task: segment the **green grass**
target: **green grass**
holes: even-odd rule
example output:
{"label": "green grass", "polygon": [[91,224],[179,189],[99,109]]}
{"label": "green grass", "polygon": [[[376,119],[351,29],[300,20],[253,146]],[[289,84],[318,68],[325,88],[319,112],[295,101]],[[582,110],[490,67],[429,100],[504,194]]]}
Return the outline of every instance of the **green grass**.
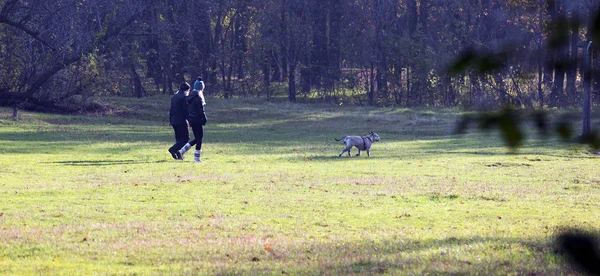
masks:
{"label": "green grass", "polygon": [[[354,107],[273,103],[257,100],[209,100],[202,164],[194,164],[190,155],[183,163],[172,160],[166,149],[173,143],[172,130],[167,123],[167,96],[142,99],[107,99],[119,108],[115,114],[74,116],[22,113],[19,121],[10,120],[11,110],[0,108],[0,274],[285,274],[564,274],[575,273],[556,252],[552,239],[564,229],[573,227],[599,232],[600,182],[597,159],[584,148],[551,140],[530,139],[516,154],[509,153],[497,135],[474,132],[463,136],[453,135],[458,110],[377,109]],[[372,157],[337,158],[343,146],[332,139],[348,134],[364,135],[372,129],[383,139],[372,147]]]}

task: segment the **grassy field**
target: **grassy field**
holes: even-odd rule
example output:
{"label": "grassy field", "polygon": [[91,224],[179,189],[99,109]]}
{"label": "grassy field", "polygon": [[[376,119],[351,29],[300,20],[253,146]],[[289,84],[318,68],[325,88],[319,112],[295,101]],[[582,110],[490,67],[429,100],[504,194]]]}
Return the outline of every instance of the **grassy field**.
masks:
{"label": "grassy field", "polygon": [[[59,274],[63,275],[118,274],[326,274],[576,274],[557,253],[552,239],[566,228],[574,227],[595,232],[600,231],[600,160],[581,146],[563,144],[553,140],[530,139],[517,153],[509,153],[496,134],[471,133],[463,136],[453,136],[458,110],[373,109],[369,108],[272,103],[258,100],[230,100],[210,99],[207,108],[209,123],[205,128],[204,163],[195,165],[190,154],[184,162],[172,160],[166,149],[173,143],[173,132],[167,122],[167,96],[143,99],[111,99],[120,111],[114,114],[70,116],[21,112],[21,120],[11,120],[12,109],[0,109],[0,274]],[[372,147],[372,157],[338,158],[343,145],[333,139],[348,134],[364,135],[373,129],[383,140]]]}

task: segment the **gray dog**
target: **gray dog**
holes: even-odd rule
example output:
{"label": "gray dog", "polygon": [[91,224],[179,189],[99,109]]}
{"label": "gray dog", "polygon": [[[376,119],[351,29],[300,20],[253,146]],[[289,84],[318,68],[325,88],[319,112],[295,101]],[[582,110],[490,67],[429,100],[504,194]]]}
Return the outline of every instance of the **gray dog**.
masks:
{"label": "gray dog", "polygon": [[380,141],[380,137],[375,133],[371,131],[368,135],[364,136],[345,136],[334,140],[339,141],[343,141],[346,147],[342,151],[339,156],[341,158],[344,152],[348,152],[348,156],[351,157],[350,151],[353,146],[358,149],[358,154],[355,155],[360,157],[361,150],[365,150],[370,158],[370,150],[372,143],[376,141]]}

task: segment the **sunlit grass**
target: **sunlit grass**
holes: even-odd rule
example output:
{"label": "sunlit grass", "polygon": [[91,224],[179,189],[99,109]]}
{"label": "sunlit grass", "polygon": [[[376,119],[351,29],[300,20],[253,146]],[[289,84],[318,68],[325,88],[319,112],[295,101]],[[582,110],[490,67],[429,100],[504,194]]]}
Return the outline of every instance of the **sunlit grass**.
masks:
{"label": "sunlit grass", "polygon": [[[174,140],[167,122],[167,97],[153,97],[143,100],[109,99],[117,109],[111,116],[72,116],[23,113],[19,121],[10,120],[10,110],[0,110],[0,274],[295,274],[371,274],[375,273],[408,274],[462,273],[475,274],[550,274],[573,273],[555,253],[552,238],[565,227],[576,227],[598,232],[600,197],[600,178],[597,173],[598,159],[581,146],[566,145],[553,140],[530,140],[515,154],[509,153],[497,135],[476,133],[454,136],[455,110],[420,110],[275,103],[258,100],[231,100],[209,99],[203,163],[173,161],[166,150]],[[343,146],[332,139],[348,134],[363,135],[372,129],[384,140],[373,145],[371,158],[337,158]]]}

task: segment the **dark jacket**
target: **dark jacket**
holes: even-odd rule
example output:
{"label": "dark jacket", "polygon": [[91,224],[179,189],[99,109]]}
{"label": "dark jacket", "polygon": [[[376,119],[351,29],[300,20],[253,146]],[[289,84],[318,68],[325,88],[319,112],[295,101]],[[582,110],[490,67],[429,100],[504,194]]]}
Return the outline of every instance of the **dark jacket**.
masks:
{"label": "dark jacket", "polygon": [[207,123],[207,118],[206,116],[202,99],[197,93],[192,92],[187,99],[188,107],[188,120],[191,125],[195,125],[199,124],[204,125]]}
{"label": "dark jacket", "polygon": [[171,97],[171,105],[169,115],[170,113],[170,125],[187,125],[186,121],[188,114],[188,106],[184,92],[180,91]]}

